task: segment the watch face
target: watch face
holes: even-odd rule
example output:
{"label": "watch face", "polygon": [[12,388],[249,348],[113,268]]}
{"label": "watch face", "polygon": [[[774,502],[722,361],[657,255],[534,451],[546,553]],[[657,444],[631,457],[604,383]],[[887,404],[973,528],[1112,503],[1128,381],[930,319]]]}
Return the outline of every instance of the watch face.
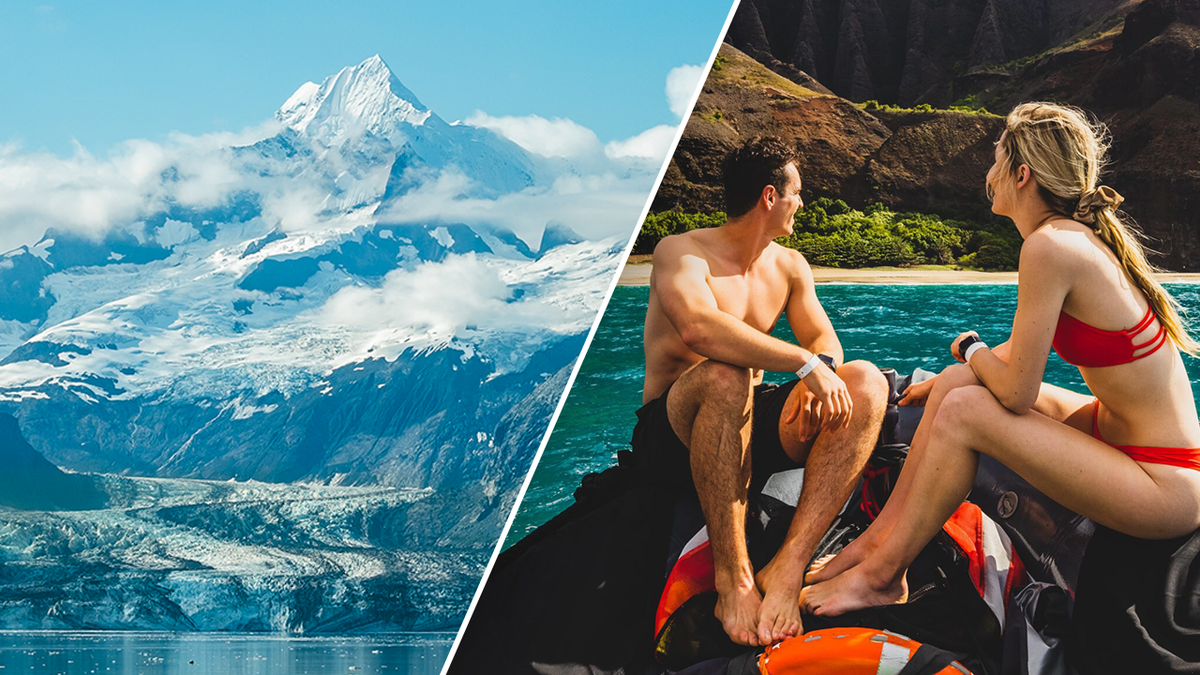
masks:
{"label": "watch face", "polygon": [[818,358],[823,362],[831,369],[836,372],[837,367],[834,359],[830,356],[823,354],[818,354]]}
{"label": "watch face", "polygon": [[967,349],[977,342],[982,342],[982,340],[976,336],[972,335],[965,338],[959,343],[958,348],[959,356],[965,360]]}

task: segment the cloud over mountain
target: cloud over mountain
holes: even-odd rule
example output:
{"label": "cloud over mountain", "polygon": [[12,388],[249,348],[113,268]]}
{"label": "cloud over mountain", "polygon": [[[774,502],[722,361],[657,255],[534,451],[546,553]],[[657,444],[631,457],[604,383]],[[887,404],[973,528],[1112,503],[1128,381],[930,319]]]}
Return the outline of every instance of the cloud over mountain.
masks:
{"label": "cloud over mountain", "polygon": [[[323,227],[324,214],[365,206],[383,196],[395,166],[389,153],[408,146],[426,165],[409,172],[413,185],[405,192],[455,201],[444,205],[447,217],[468,218],[493,208],[527,241],[537,241],[545,221],[554,218],[591,237],[624,234],[637,216],[660,162],[665,158],[674,128],[663,126],[605,144],[591,130],[568,119],[538,116],[495,116],[479,111],[461,123],[448,124],[423,105],[376,56],[353,68],[344,69],[321,84],[305,83],[281,107],[274,118],[243,132],[197,135],[175,134],[162,143],[131,139],[99,158],[81,146],[71,158],[24,152],[15,144],[0,148],[0,252],[33,245],[50,229],[98,240],[115,228],[137,228],[139,222],[173,206],[202,209],[216,206],[240,191],[258,194],[266,216],[288,233]],[[667,75],[667,100],[676,115],[688,101],[698,79],[699,66],[680,66]],[[585,197],[583,205],[564,200],[559,179],[584,179],[596,193]],[[590,205],[611,204],[616,210],[599,212]],[[470,147],[487,152],[463,153]],[[417,208],[427,218],[429,209]]]}

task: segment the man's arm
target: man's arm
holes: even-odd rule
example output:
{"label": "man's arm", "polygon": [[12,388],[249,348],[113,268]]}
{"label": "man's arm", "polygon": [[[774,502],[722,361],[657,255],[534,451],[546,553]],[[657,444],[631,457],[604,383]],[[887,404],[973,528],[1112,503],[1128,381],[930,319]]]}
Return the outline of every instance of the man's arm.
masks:
{"label": "man's arm", "polygon": [[790,295],[786,309],[786,316],[793,333],[799,342],[814,353],[826,354],[834,359],[838,365],[844,362],[844,352],[833,327],[815,292],[815,284],[811,268],[802,255],[796,251],[786,250],[784,254],[788,263],[791,281]]}
{"label": "man's arm", "polygon": [[785,372],[796,371],[812,358],[812,351],[762,333],[739,319],[719,309],[716,299],[706,281],[708,263],[693,250],[682,237],[665,237],[656,247],[654,253],[654,292],[663,311],[689,349],[707,358],[742,367]]}

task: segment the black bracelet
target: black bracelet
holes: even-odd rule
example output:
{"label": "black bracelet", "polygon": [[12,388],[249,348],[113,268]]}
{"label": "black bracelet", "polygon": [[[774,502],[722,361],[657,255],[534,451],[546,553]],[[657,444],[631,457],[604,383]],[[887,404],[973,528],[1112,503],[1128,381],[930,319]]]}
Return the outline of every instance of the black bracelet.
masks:
{"label": "black bracelet", "polygon": [[835,359],[829,355],[823,354],[817,354],[817,357],[829,367],[832,371],[836,373],[837,369],[837,365]]}

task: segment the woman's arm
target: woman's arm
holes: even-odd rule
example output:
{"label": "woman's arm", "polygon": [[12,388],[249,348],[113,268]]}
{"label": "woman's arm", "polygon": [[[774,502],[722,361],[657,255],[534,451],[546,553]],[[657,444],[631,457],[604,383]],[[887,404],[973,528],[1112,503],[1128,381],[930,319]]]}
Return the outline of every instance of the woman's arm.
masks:
{"label": "woman's arm", "polygon": [[975,353],[969,364],[976,375],[1006,408],[1018,414],[1027,413],[1036,402],[1060,312],[1070,287],[1070,261],[1074,255],[1047,233],[1040,230],[1030,235],[1023,245],[1019,263],[1018,304],[1006,355],[985,349]]}

